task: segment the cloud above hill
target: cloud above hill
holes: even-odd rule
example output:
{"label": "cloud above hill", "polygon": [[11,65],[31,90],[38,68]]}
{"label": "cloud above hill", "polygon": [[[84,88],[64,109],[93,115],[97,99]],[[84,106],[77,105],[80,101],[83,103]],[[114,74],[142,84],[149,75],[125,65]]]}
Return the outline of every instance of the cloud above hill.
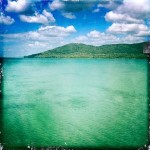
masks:
{"label": "cloud above hill", "polygon": [[0,13],[0,24],[9,25],[13,24],[15,21],[14,19],[9,16],[7,16],[2,13]]}
{"label": "cloud above hill", "polygon": [[32,16],[26,15],[20,15],[20,20],[24,22],[33,23],[39,23],[43,24],[54,23],[55,22],[55,18],[53,16],[51,12],[47,12],[46,10],[43,10],[42,14],[36,13]]}
{"label": "cloud above hill", "polygon": [[26,8],[30,5],[29,4],[27,0],[22,0],[14,1],[8,0],[8,4],[6,8],[6,11],[11,12],[22,12],[26,10],[24,9],[28,9]]}

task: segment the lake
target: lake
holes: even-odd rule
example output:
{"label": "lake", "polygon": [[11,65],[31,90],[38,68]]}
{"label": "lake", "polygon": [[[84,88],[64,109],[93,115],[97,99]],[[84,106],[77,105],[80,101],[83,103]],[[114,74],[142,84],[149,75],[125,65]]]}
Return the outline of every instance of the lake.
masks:
{"label": "lake", "polygon": [[26,147],[30,145],[37,147],[59,146],[70,147],[93,147],[97,148],[104,147],[110,148],[127,147],[139,147],[144,145],[147,143],[148,131],[148,82],[147,75],[148,71],[147,60],[143,59],[51,59],[28,58],[24,59],[5,59],[4,62],[3,99],[2,114],[2,128],[1,132],[3,136],[3,142],[6,147]]}

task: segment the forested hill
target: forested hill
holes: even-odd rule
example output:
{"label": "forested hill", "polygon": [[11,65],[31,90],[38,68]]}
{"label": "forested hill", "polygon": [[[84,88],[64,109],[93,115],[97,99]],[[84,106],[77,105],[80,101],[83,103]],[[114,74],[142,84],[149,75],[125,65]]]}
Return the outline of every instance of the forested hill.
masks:
{"label": "forested hill", "polygon": [[117,58],[121,57],[134,58],[144,58],[147,56],[143,54],[143,49],[146,43],[130,44],[117,44],[98,46],[94,46],[82,44],[72,43],[60,47],[40,53],[27,56],[24,57],[35,58],[35,57],[40,58]]}

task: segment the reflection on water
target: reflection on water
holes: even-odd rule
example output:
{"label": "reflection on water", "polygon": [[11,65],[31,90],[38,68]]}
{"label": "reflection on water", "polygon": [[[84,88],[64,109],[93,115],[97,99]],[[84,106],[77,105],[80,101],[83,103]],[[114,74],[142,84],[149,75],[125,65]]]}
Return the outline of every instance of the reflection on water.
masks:
{"label": "reflection on water", "polygon": [[40,146],[55,146],[84,147],[138,147],[146,144],[147,136],[148,113],[147,90],[147,64],[146,60],[130,59],[6,59],[4,65],[4,82],[3,127],[4,142],[8,146],[25,146],[29,145]]}

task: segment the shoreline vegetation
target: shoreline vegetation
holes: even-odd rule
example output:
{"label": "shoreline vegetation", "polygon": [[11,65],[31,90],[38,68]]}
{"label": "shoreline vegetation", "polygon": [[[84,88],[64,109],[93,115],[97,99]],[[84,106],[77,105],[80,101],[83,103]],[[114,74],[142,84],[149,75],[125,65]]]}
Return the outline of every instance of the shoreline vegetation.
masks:
{"label": "shoreline vegetation", "polygon": [[146,42],[142,42],[144,43],[130,44],[115,44],[109,45],[95,46],[82,44],[74,43],[68,44],[60,47],[54,48],[54,49],[39,53],[26,56],[23,57],[26,58],[138,58],[142,59],[147,58],[147,54],[143,54],[143,50],[146,44]]}

